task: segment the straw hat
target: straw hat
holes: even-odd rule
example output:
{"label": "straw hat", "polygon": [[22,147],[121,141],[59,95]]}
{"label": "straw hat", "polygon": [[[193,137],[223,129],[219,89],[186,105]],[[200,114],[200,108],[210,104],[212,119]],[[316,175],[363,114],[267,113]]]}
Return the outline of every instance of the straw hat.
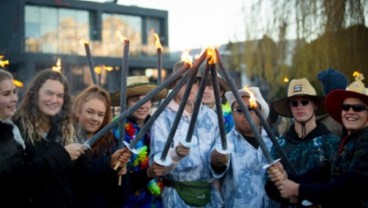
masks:
{"label": "straw hat", "polygon": [[[265,100],[264,99],[258,87],[248,87],[248,88],[253,94],[261,110],[261,114],[263,115],[264,119],[267,119],[269,115],[270,111],[269,106]],[[233,106],[233,104],[236,100],[234,95],[232,91],[229,91],[225,93],[225,95],[231,107]],[[242,88],[243,89],[239,89],[238,92],[241,97],[250,97],[249,93]]]}
{"label": "straw hat", "polygon": [[[157,83],[149,82],[149,81],[148,77],[144,76],[130,76],[128,77],[127,78],[127,89],[126,94],[127,92],[127,98],[134,96],[145,95],[147,94],[157,87]],[[111,95],[112,106],[119,106],[120,104],[120,98],[121,94],[120,90],[113,92]],[[165,88],[158,93],[153,97],[152,102],[155,102],[164,98],[165,98],[169,90]]]}
{"label": "straw hat", "polygon": [[345,99],[350,98],[356,98],[362,100],[368,107],[368,88],[365,88],[365,84],[361,81],[365,78],[362,74],[358,74],[355,78],[355,81],[350,84],[346,89],[347,90],[342,90],[340,89],[331,91],[326,97],[325,104],[327,112],[331,115],[331,117],[335,120],[340,123],[342,123],[341,117],[342,105]]}
{"label": "straw hat", "polygon": [[275,101],[271,104],[271,108],[280,115],[286,117],[292,118],[293,116],[290,110],[288,102],[291,97],[302,96],[306,96],[311,97],[314,101],[318,103],[318,108],[315,113],[316,116],[321,115],[325,113],[324,102],[324,97],[322,96],[317,96],[316,91],[310,83],[306,78],[302,78],[300,79],[295,79],[291,80],[288,89],[287,97]]}

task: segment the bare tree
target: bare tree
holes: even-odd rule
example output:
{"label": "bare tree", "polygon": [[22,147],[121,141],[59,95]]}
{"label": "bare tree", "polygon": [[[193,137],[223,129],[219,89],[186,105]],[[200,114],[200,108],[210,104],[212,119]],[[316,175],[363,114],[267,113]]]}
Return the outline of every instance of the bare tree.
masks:
{"label": "bare tree", "polygon": [[[366,23],[368,17],[367,6],[368,0],[270,0],[256,0],[250,9],[244,12],[246,36],[247,41],[242,45],[243,49],[232,47],[235,54],[232,65],[246,64],[245,72],[250,80],[259,80],[260,84],[270,86],[269,99],[285,95],[285,84],[283,80],[286,76],[290,79],[304,77],[308,78],[319,91],[321,86],[316,77],[319,71],[332,67],[341,71],[350,78],[353,72],[357,70],[367,74],[368,64],[368,31]],[[232,67],[239,70],[239,67]],[[259,34],[264,34],[260,38]]]}

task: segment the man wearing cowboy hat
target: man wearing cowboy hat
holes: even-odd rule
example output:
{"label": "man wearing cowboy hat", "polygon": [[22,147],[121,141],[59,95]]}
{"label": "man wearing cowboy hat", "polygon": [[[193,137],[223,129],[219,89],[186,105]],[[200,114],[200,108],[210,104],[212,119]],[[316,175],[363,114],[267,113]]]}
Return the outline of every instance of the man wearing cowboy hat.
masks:
{"label": "man wearing cowboy hat", "polygon": [[[332,133],[321,123],[316,123],[316,116],[321,115],[325,112],[324,103],[324,97],[317,95],[315,90],[306,78],[305,78],[291,80],[288,89],[287,97],[274,101],[271,106],[275,112],[282,116],[286,117],[293,118],[294,124],[290,126],[289,130],[283,136],[279,137],[278,142],[295,170],[288,170],[291,171],[295,171],[296,174],[302,174],[314,168],[329,165],[331,157],[336,153],[336,150],[340,140],[338,136]],[[282,199],[274,188],[273,183],[267,183],[266,189],[270,197],[279,201],[283,204],[289,204],[289,200]],[[276,150],[273,145],[271,152],[274,159],[280,158]]]}
{"label": "man wearing cowboy hat", "polygon": [[[222,190],[225,207],[257,207],[261,208],[274,207],[275,203],[268,197],[264,189],[265,181],[265,173],[263,167],[264,165],[268,164],[256,139],[248,121],[244,115],[239,103],[237,102],[233,93],[231,91],[224,93],[231,107],[235,125],[227,135],[228,148],[231,153],[230,164],[223,178]],[[262,96],[258,87],[248,87],[249,91],[253,93],[257,102],[257,106],[253,107],[250,106],[250,94],[243,89],[237,90],[243,102],[248,108],[251,116],[259,130],[259,134],[263,130],[259,119],[254,111],[255,108],[259,109],[264,119],[267,119],[269,113],[269,109],[268,105]],[[263,137],[265,143],[268,149],[270,149],[272,144],[268,138]]]}
{"label": "man wearing cowboy hat", "polygon": [[[147,132],[134,148],[139,152],[137,154],[133,154],[128,165],[129,190],[129,194],[126,198],[122,207],[151,207],[153,204],[156,207],[162,207],[162,204],[160,195],[161,191],[159,185],[160,181],[156,179],[156,172],[162,172],[165,167],[154,165],[148,166],[148,162],[149,158],[151,137],[149,132]],[[153,103],[166,97],[168,91],[167,89],[163,89],[152,98],[152,100],[148,101],[142,105],[128,117],[125,127],[125,142],[130,143],[149,119]],[[127,108],[133,106],[148,93],[157,87],[157,83],[150,82],[147,76],[129,76],[127,79]],[[120,90],[112,94],[112,104],[115,106],[120,104]],[[121,127],[117,127],[114,132],[115,137],[120,138],[120,134],[118,130]]]}
{"label": "man wearing cowboy hat", "polygon": [[[270,176],[276,183],[282,197],[286,198],[298,196],[301,199],[307,199],[319,204],[323,207],[368,207],[368,192],[366,188],[368,184],[368,88],[365,88],[362,74],[358,74],[355,81],[345,90],[340,89],[331,91],[326,97],[325,105],[328,112],[335,120],[343,125],[347,131],[347,135],[343,138],[338,150],[337,154],[333,159],[332,164],[330,168],[317,168],[307,174],[309,175],[303,175],[304,181],[299,180],[301,177],[296,178],[289,173],[287,174],[280,163],[271,166],[270,169],[276,169],[276,171],[270,171]],[[298,180],[298,183],[293,182]]]}

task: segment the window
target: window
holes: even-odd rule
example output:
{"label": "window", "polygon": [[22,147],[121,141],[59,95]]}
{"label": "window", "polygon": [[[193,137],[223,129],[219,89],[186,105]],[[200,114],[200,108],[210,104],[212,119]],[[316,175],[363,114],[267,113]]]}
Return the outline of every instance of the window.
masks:
{"label": "window", "polygon": [[80,44],[80,39],[85,39],[89,37],[89,12],[80,10],[57,8],[27,5],[25,9],[25,44],[26,52],[45,53],[53,53],[72,54],[85,55],[84,47]]}
{"label": "window", "polygon": [[132,56],[140,54],[142,43],[142,21],[141,17],[137,16],[130,15],[110,14],[102,14],[102,45],[103,49],[101,55],[106,56],[110,56],[121,57],[123,53],[123,45],[121,41],[117,35],[116,36],[116,31],[120,31],[121,35],[129,40],[129,51]]}

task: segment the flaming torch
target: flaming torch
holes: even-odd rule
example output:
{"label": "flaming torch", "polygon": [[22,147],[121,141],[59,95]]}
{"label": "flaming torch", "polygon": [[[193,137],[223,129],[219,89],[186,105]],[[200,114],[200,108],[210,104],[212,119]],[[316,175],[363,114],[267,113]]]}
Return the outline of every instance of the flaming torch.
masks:
{"label": "flaming torch", "polygon": [[159,36],[155,33],[154,34],[154,30],[152,30],[153,35],[155,38],[155,45],[157,49],[157,56],[158,60],[157,64],[158,76],[157,81],[158,79],[158,83],[160,83],[162,79],[162,51],[163,53],[162,45],[161,45]]}
{"label": "flaming torch", "polygon": [[56,63],[55,66],[52,66],[52,71],[55,71],[61,73],[61,60],[62,59],[58,58]]}
{"label": "flaming torch", "polygon": [[[187,82],[187,78],[191,75],[188,73],[186,73],[184,78],[182,78],[179,82],[166,98],[165,98],[163,102],[155,112],[149,119],[141,129],[134,139],[130,142],[130,146],[129,144],[130,149],[135,149],[135,146],[150,128],[155,120],[157,119],[160,114],[166,107],[171,101],[184,84]],[[192,65],[192,58],[189,54],[189,51],[184,51],[181,57],[181,61],[184,62],[183,66],[181,67],[185,67],[187,69],[189,69]]]}
{"label": "flaming torch", "polygon": [[286,155],[279,143],[278,143],[275,135],[274,135],[272,130],[261,113],[257,107],[258,107],[258,105],[256,101],[256,99],[253,93],[247,86],[243,87],[244,91],[246,91],[250,96],[249,101],[250,105],[255,112],[260,121],[262,126],[265,130],[267,133],[273,144],[273,145],[284,163],[287,170],[289,170],[294,173],[296,172],[294,167],[289,160]]}

